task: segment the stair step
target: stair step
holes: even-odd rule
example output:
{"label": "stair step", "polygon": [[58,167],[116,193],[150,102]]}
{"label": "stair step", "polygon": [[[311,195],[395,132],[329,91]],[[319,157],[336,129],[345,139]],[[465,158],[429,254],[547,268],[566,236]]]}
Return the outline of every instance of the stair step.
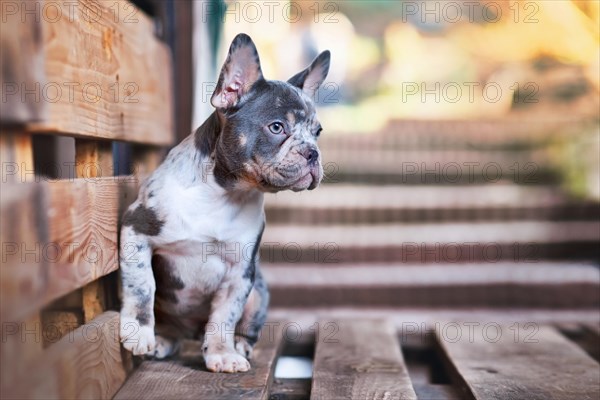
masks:
{"label": "stair step", "polygon": [[350,185],[346,184],[332,185],[325,184],[313,192],[290,193],[284,192],[266,196],[265,201],[268,223],[289,223],[310,225],[319,224],[370,224],[400,222],[432,222],[484,220],[491,221],[502,220],[581,220],[600,219],[600,204],[593,202],[574,202],[554,187],[543,186],[539,187],[510,185],[430,186],[418,186],[396,185],[377,187],[369,185]]}
{"label": "stair step", "polygon": [[495,178],[497,168],[503,177],[517,178],[517,170],[531,178],[535,178],[535,172],[550,161],[546,152],[525,150],[507,151],[486,151],[467,149],[429,149],[408,150],[385,148],[376,149],[362,148],[344,148],[344,146],[338,146],[334,148],[321,148],[325,165],[336,164],[340,170],[377,172],[378,171],[412,174],[419,172],[432,174],[435,170],[448,175],[450,179],[459,173],[469,176],[469,172],[482,173],[491,178]]}
{"label": "stair step", "polygon": [[390,321],[400,332],[400,340],[405,341],[418,332],[423,344],[431,338],[431,333],[427,334],[423,331],[434,329],[437,323],[443,328],[446,322],[451,324],[458,323],[467,331],[468,325],[476,321],[482,325],[491,324],[513,325],[518,324],[519,329],[531,330],[531,325],[562,323],[571,323],[575,324],[586,323],[595,326],[600,324],[600,315],[596,309],[515,308],[485,308],[474,305],[470,307],[452,309],[443,307],[425,309],[417,307],[332,307],[325,305],[313,307],[299,308],[279,307],[275,305],[270,305],[268,316],[270,320],[286,320],[304,335],[315,332],[316,323],[326,321],[318,325],[321,329],[327,321],[334,321],[342,319],[384,319]]}
{"label": "stair step", "polygon": [[307,207],[289,208],[267,208],[266,212],[268,224],[326,225],[335,224],[353,225],[358,224],[413,223],[484,221],[490,222],[501,221],[583,221],[600,219],[600,208],[595,204],[571,204],[571,205],[547,207],[500,207],[444,208],[372,208],[374,209],[345,207],[337,208],[311,208]]}
{"label": "stair step", "polygon": [[272,307],[286,307],[297,308],[326,306],[383,307],[454,307],[573,308],[591,308],[600,306],[600,274],[597,266],[588,264],[562,263],[545,263],[537,265],[514,263],[501,263],[494,265],[407,266],[374,265],[356,266],[341,266],[335,269],[322,269],[299,265],[289,266],[264,266],[264,274],[270,287]]}
{"label": "stair step", "polygon": [[510,183],[530,186],[554,184],[560,184],[561,178],[557,171],[553,169],[540,168],[532,179],[520,175],[515,179],[505,175],[497,180],[492,180],[488,177],[476,174],[472,178],[464,174],[456,179],[452,175],[429,173],[421,173],[401,174],[393,170],[387,171],[365,171],[358,168],[354,170],[340,170],[340,166],[335,164],[331,164],[326,167],[325,177],[322,182],[328,184],[340,184],[349,183],[379,185],[385,186],[390,185],[456,185],[502,183]]}
{"label": "stair step", "polygon": [[547,259],[599,260],[600,256],[597,244],[600,239],[600,221],[586,222],[488,222],[421,224],[352,225],[307,226],[269,225],[264,232],[260,257],[267,262],[301,262],[326,264],[330,266],[347,262],[434,262],[438,263],[515,261],[536,262]]}
{"label": "stair step", "polygon": [[263,242],[280,243],[294,243],[304,247],[332,242],[341,247],[346,246],[395,246],[411,243],[443,244],[448,243],[558,243],[578,241],[600,241],[600,221],[586,222],[582,221],[570,222],[542,222],[536,221],[512,222],[491,222],[423,224],[356,225],[350,227],[342,225],[321,226],[317,228],[303,226],[269,225],[264,233]]}
{"label": "stair step", "polygon": [[536,185],[554,182],[558,179],[557,171],[549,158],[549,153],[545,151],[498,151],[430,149],[413,150],[354,148],[349,149],[341,146],[333,148],[322,148],[326,181],[332,183],[348,182],[349,179],[386,179],[388,183],[417,184],[465,184],[507,182],[522,184]]}

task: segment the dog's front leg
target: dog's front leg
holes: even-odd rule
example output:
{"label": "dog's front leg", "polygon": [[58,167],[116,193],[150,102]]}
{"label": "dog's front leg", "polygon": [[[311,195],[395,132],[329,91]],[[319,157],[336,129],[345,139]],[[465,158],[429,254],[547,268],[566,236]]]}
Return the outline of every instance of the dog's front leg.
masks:
{"label": "dog's front leg", "polygon": [[207,369],[216,372],[244,372],[250,369],[249,361],[236,351],[234,345],[234,334],[236,325],[240,318],[252,286],[251,278],[245,274],[240,264],[231,268],[212,300],[210,317],[206,327],[203,347],[204,357]]}
{"label": "dog's front leg", "polygon": [[122,286],[122,301],[120,335],[124,347],[135,355],[153,354],[155,348],[154,317],[154,300],[156,285],[151,264],[152,250],[145,235],[136,233],[130,226],[124,226],[121,233],[121,243],[120,262]]}

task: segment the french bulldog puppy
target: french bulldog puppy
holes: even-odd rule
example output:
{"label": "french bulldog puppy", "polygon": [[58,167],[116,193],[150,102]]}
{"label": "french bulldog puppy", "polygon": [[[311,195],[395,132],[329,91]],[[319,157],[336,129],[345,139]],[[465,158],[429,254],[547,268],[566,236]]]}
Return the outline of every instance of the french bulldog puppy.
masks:
{"label": "french bulldog puppy", "polygon": [[139,195],[124,214],[120,239],[120,264],[122,281],[121,340],[125,348],[135,354],[164,358],[176,352],[178,339],[204,337],[202,350],[207,369],[216,372],[241,372],[250,370],[250,356],[266,317],[269,295],[258,264],[258,252],[265,221],[263,193],[285,190],[300,191],[317,187],[323,176],[320,153],[316,141],[322,129],[316,115],[313,97],[327,76],[330,60],[329,51],[322,52],[310,66],[285,82],[264,79],[257,50],[249,36],[240,33],[232,42],[210,103],[217,109],[198,129],[170,151],[165,160],[140,187]]}

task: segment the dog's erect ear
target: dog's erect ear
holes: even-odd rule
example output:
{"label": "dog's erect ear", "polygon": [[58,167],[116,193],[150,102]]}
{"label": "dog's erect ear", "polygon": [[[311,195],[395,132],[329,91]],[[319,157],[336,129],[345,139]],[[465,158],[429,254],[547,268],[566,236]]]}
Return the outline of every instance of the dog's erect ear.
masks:
{"label": "dog's erect ear", "polygon": [[315,94],[325,79],[328,73],[330,64],[330,52],[327,50],[317,56],[308,68],[295,75],[287,81],[289,83],[303,90],[308,95],[313,99]]}
{"label": "dog's erect ear", "polygon": [[227,58],[222,68],[216,88],[211,98],[211,103],[215,108],[226,109],[236,105],[244,94],[248,92],[253,84],[257,81],[263,79],[258,53],[254,44],[250,37],[245,34],[238,34],[233,40],[229,49]]}

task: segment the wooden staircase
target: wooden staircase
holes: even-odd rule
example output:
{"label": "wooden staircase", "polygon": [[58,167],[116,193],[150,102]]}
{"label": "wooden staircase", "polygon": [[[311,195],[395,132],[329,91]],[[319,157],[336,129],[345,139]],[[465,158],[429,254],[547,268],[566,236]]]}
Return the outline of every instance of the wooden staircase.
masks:
{"label": "wooden staircase", "polygon": [[600,305],[599,284],[600,207],[597,201],[573,198],[562,189],[560,171],[550,160],[547,144],[577,130],[566,123],[531,125],[466,122],[414,122],[396,123],[396,130],[372,136],[325,137],[322,147],[327,179],[316,191],[301,193],[280,193],[266,197],[267,223],[261,253],[263,269],[271,288],[273,309],[279,316],[304,315],[312,310],[328,310],[336,316],[336,307],[381,309],[389,307],[391,313],[414,308],[443,309],[533,309],[554,312],[558,310],[595,310]]}

